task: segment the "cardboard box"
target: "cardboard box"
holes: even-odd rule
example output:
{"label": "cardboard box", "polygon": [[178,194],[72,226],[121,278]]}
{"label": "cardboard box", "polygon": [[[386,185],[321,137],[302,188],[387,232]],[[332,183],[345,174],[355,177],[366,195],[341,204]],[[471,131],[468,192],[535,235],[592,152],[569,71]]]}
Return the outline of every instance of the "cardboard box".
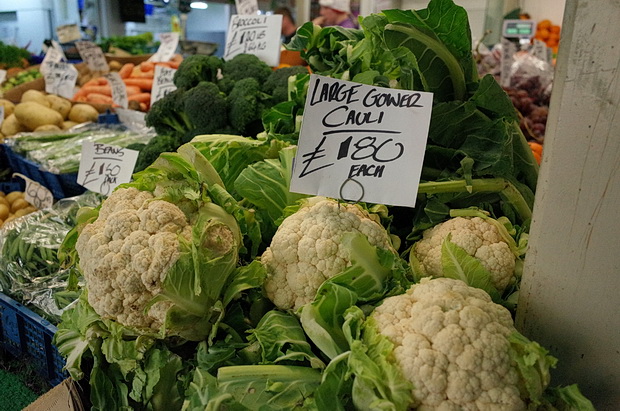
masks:
{"label": "cardboard box", "polygon": [[83,394],[79,385],[70,378],[68,378],[40,397],[24,409],[24,411],[85,411],[85,406],[83,400]]}

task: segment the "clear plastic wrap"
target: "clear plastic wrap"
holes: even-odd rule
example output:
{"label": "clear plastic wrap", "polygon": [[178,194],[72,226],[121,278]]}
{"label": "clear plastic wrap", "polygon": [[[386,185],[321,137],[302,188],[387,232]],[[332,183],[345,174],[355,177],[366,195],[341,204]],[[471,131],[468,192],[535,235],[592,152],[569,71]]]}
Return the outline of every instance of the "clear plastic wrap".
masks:
{"label": "clear plastic wrap", "polygon": [[58,174],[78,172],[82,145],[83,141],[89,141],[113,145],[126,148],[141,148],[137,145],[143,145],[149,142],[156,134],[152,129],[145,128],[139,129],[129,129],[122,125],[107,125],[87,123],[62,132],[40,132],[20,133],[5,141],[13,151],[39,164],[42,170]]}
{"label": "clear plastic wrap", "polygon": [[30,307],[52,321],[58,318],[64,307],[70,303],[79,285],[77,274],[72,268],[63,268],[57,256],[57,251],[68,232],[74,227],[77,212],[81,206],[97,206],[101,200],[101,196],[94,193],[87,193],[80,196],[60,200],[50,208],[29,214],[4,225],[0,231],[0,291],[25,305]]}

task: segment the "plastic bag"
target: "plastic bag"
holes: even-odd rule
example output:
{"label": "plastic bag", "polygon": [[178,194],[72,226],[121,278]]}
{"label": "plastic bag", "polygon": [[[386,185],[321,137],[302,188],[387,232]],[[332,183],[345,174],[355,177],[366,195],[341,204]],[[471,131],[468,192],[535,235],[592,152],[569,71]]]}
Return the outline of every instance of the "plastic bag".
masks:
{"label": "plastic bag", "polygon": [[54,319],[58,317],[62,308],[56,301],[59,297],[54,296],[59,292],[66,290],[72,280],[72,285],[77,286],[76,273],[69,268],[63,268],[57,256],[57,252],[66,235],[75,225],[75,219],[80,206],[97,206],[101,201],[101,196],[94,193],[87,193],[80,196],[60,200],[49,209],[41,210],[11,221],[0,229],[0,291],[26,305],[35,306],[44,317]]}

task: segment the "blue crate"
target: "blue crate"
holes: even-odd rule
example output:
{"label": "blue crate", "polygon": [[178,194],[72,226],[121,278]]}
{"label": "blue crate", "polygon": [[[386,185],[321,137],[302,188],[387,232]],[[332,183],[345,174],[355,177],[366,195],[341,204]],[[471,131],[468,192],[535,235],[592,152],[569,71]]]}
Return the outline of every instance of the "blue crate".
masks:
{"label": "blue crate", "polygon": [[41,170],[40,165],[17,154],[7,145],[2,145],[7,158],[9,165],[14,172],[20,173],[44,186],[51,191],[55,199],[59,199],[76,196],[83,193],[87,190],[77,183],[77,173],[57,174]]}
{"label": "blue crate", "polygon": [[0,182],[0,191],[5,192],[3,193],[7,194],[14,191],[24,191],[25,187],[25,183],[22,179],[18,179],[18,178],[10,181],[2,182]]}
{"label": "blue crate", "polygon": [[0,293],[0,347],[19,358],[25,357],[33,361],[34,369],[54,387],[68,377],[68,373],[62,370],[66,362],[52,343],[52,339],[57,329],[54,325],[4,294]]}

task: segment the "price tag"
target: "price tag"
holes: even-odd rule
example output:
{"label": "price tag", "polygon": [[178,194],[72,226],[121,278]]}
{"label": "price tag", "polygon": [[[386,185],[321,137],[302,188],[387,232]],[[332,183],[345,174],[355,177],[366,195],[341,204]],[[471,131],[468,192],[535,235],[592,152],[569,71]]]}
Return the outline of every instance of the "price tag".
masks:
{"label": "price tag", "polygon": [[109,71],[109,66],[105,58],[105,56],[101,48],[94,43],[89,41],[78,41],[74,43],[82,59],[87,65],[91,71],[97,72],[108,73]]}
{"label": "price tag", "polygon": [[538,58],[546,63],[551,63],[552,57],[552,52],[551,48],[547,47],[546,43],[537,39],[534,39],[531,51],[530,53],[534,56]]}
{"label": "price tag", "polygon": [[228,60],[239,54],[254,54],[267,64],[273,67],[278,66],[280,58],[280,50],[281,44],[280,40],[282,20],[282,15],[257,16],[239,15],[233,15],[230,22],[226,40],[224,59]]}
{"label": "price tag", "polygon": [[58,95],[68,99],[72,99],[74,92],[75,86],[78,76],[78,71],[72,64],[64,62],[48,62],[46,65],[46,69],[44,74],[45,90],[48,93]]}
{"label": "price tag", "polygon": [[67,43],[81,39],[81,34],[79,28],[77,24],[69,24],[67,25],[60,26],[56,28],[56,32],[58,39],[60,43]]}
{"label": "price tag", "polygon": [[13,173],[13,176],[22,178],[26,183],[24,195],[24,199],[38,209],[43,209],[51,207],[53,204],[54,199],[51,191],[39,183],[29,178],[22,174],[18,173]]}
{"label": "price tag", "polygon": [[414,207],[428,135],[432,106],[432,93],[384,88],[334,79],[313,74],[311,77],[290,187],[292,192],[324,196],[352,201],[363,201],[388,205]]}
{"label": "price tag", "polygon": [[237,14],[242,15],[257,15],[259,10],[257,0],[235,0]]}
{"label": "price tag", "polygon": [[152,86],[150,105],[152,106],[154,102],[162,98],[171,91],[176,90],[176,87],[173,82],[174,74],[177,70],[166,67],[159,65],[155,67],[153,87]]}
{"label": "price tag", "polygon": [[123,108],[128,108],[128,98],[125,84],[117,72],[113,72],[106,75],[105,76],[109,83],[111,87],[112,99],[114,103]]}
{"label": "price tag", "polygon": [[0,69],[0,84],[4,83],[5,79],[6,81],[7,72],[6,70]]}
{"label": "price tag", "polygon": [[4,114],[4,105],[1,105],[0,103],[0,128],[4,120],[5,115]]}
{"label": "price tag", "polygon": [[157,51],[154,55],[149,58],[149,61],[159,62],[163,62],[171,60],[175,53],[179,42],[179,33],[175,32],[171,32],[169,33],[162,33],[159,35],[160,45]]}
{"label": "price tag", "polygon": [[55,63],[63,61],[67,61],[66,60],[63,50],[55,47],[49,47],[46,53],[44,58],[41,63],[40,71],[43,75],[51,63]]}
{"label": "price tag", "polygon": [[119,118],[119,121],[131,129],[138,130],[143,130],[146,126],[145,115],[146,113],[139,111],[121,108],[116,108],[115,111]]}
{"label": "price tag", "polygon": [[92,191],[105,195],[109,194],[119,185],[130,181],[138,155],[138,151],[100,143],[90,142],[83,142],[82,147],[80,164],[77,178],[77,182],[84,187]]}
{"label": "price tag", "polygon": [[503,37],[501,41],[502,49],[501,59],[500,66],[500,85],[503,87],[510,87],[511,82],[512,70],[512,66],[514,62],[514,56],[517,50],[517,46],[511,41]]}

